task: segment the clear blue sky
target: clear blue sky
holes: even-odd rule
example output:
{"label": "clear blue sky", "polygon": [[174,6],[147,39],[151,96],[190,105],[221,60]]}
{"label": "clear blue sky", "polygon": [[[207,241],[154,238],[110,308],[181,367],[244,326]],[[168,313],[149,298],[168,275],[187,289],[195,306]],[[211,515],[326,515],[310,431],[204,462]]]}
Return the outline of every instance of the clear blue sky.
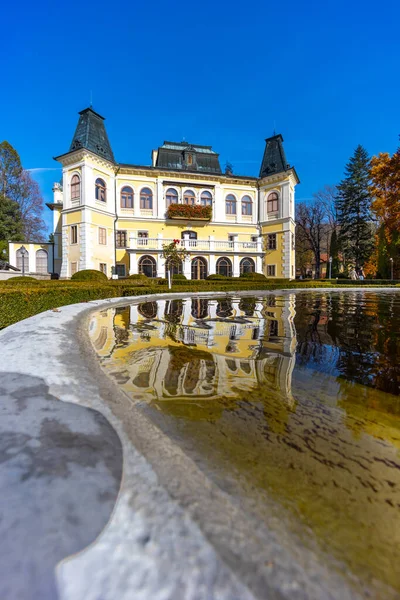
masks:
{"label": "clear blue sky", "polygon": [[150,151],[166,139],[212,145],[220,154],[222,166],[229,159],[236,173],[257,175],[266,139],[275,130],[283,134],[288,161],[295,166],[302,183],[297,189],[297,199],[306,199],[325,184],[334,184],[342,177],[343,167],[357,144],[362,143],[370,153],[396,150],[400,128],[399,26],[400,2],[392,0],[382,3],[358,0],[266,1],[247,2],[208,0],[200,2],[98,2],[34,3],[7,3],[2,12],[0,95],[0,139],[6,139],[19,151],[25,168],[32,169],[47,202],[52,198],[51,185],[60,178],[61,170],[44,170],[58,168],[52,157],[67,151],[77,122],[77,112],[88,106],[92,90],[94,109],[105,117],[108,132],[117,161],[150,164]]}

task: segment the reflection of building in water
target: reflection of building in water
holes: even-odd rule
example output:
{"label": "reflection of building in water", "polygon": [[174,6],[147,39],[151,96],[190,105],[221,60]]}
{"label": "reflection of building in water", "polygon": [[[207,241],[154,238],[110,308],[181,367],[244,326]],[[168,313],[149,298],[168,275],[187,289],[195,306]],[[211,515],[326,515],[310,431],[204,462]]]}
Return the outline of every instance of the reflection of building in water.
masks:
{"label": "reflection of building in water", "polygon": [[101,312],[93,318],[90,328],[90,335],[94,346],[108,372],[116,378],[126,392],[137,397],[143,395],[153,399],[234,397],[249,392],[260,385],[278,391],[291,403],[291,379],[295,361],[296,338],[293,320],[295,313],[295,296],[278,297],[270,295],[263,298],[246,297],[236,298],[225,297],[214,300],[199,298],[184,300],[165,300],[151,301],[121,309],[111,309]]}

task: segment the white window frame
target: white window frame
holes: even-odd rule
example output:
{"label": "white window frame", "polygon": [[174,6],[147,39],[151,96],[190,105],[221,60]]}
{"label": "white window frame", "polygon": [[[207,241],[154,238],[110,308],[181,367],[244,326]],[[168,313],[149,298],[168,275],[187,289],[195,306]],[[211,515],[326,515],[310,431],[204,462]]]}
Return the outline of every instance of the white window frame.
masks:
{"label": "white window frame", "polygon": [[[101,227],[99,225],[98,230],[98,241],[99,245],[107,245],[107,228]],[[100,241],[100,232],[103,231],[105,232],[105,242]]]}

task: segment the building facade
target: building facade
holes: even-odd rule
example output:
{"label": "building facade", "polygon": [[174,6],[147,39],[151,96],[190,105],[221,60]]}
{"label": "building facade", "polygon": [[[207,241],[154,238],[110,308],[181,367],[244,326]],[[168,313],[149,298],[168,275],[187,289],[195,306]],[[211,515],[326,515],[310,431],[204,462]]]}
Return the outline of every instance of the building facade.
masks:
{"label": "building facade", "polygon": [[[91,108],[79,112],[79,121],[68,152],[57,157],[63,168],[62,184],[54,184],[54,202],[47,205],[54,213],[54,243],[49,254],[49,270],[58,273],[61,278],[70,278],[77,270],[94,269],[103,271],[108,277],[142,273],[150,277],[166,277],[166,265],[162,255],[163,246],[175,239],[191,253],[180,270],[189,279],[201,279],[216,273],[235,277],[250,271],[262,273],[271,278],[295,278],[295,247],[294,234],[295,186],[299,182],[295,169],[287,163],[281,134],[267,139],[259,177],[241,176],[232,173],[230,169],[222,173],[218,155],[211,147],[179,142],[166,142],[152,153],[151,166],[116,163],[102,117]],[[19,244],[10,244],[10,262],[17,265]]]}

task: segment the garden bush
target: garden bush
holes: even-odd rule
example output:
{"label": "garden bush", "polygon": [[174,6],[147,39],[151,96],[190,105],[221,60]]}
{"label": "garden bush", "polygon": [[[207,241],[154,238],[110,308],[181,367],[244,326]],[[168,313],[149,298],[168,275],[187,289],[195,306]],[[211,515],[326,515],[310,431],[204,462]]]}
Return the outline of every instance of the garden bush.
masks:
{"label": "garden bush", "polygon": [[144,274],[142,273],[140,274],[134,274],[130,275],[124,279],[133,280],[146,280],[150,279]]}
{"label": "garden bush", "polygon": [[183,274],[174,274],[173,277],[173,281],[187,281],[187,279],[185,275]]}
{"label": "garden bush", "polygon": [[220,281],[224,280],[233,279],[221,274],[210,274],[212,275],[208,275],[206,278],[207,281],[214,281],[212,280]]}
{"label": "garden bush", "polygon": [[71,276],[71,281],[90,281],[103,282],[108,281],[107,276],[102,272],[97,270],[93,270],[87,269],[89,270],[83,270],[77,272]]}

